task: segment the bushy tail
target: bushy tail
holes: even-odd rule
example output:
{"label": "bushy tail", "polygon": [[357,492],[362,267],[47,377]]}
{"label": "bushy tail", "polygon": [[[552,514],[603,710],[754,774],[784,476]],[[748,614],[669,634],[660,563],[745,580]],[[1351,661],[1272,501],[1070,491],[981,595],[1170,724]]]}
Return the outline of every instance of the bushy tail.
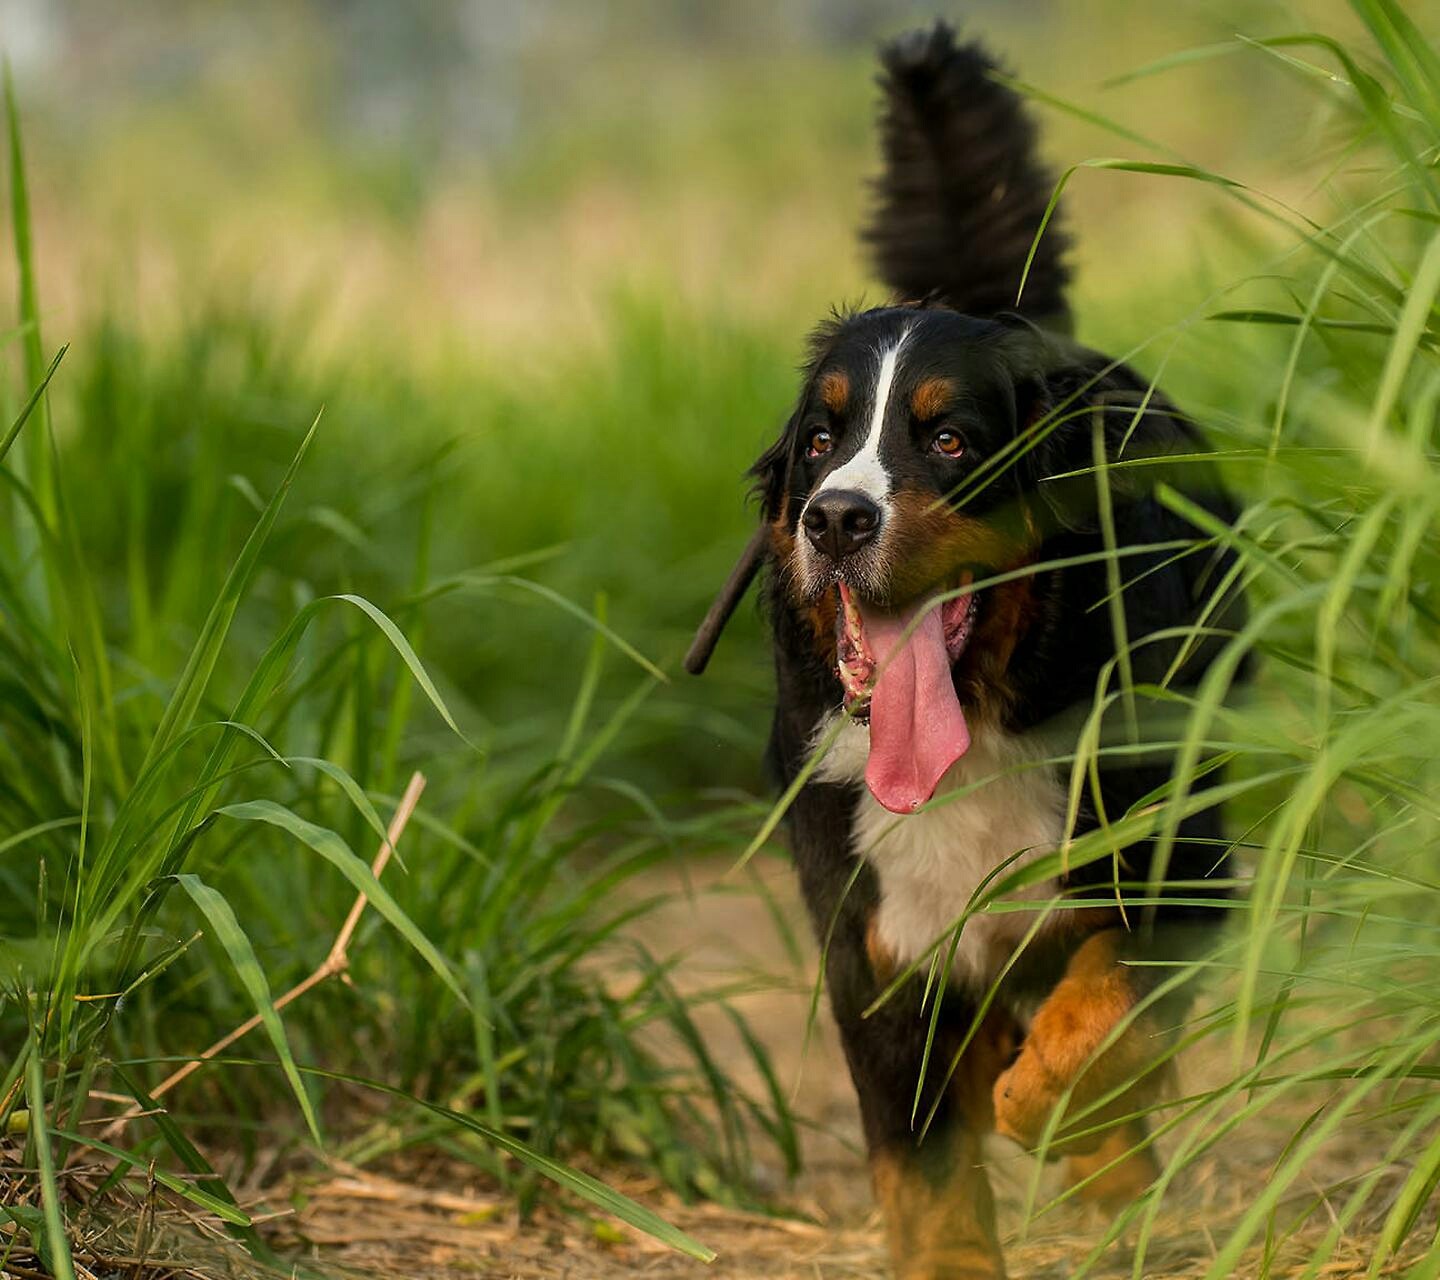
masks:
{"label": "bushy tail", "polygon": [[967,313],[981,315],[1014,309],[1051,327],[1068,328],[1069,316],[1064,294],[1070,273],[1063,260],[1068,241],[1054,215],[1039,245],[1018,307],[1016,298],[1026,259],[1055,185],[1035,154],[1035,129],[1017,93],[992,79],[997,64],[977,43],[958,44],[952,27],[939,21],[933,27],[905,35],[882,48],[880,83],[884,93],[880,125],[884,169],[876,184],[878,200],[874,215],[862,234],[881,278],[907,300],[934,296]]}

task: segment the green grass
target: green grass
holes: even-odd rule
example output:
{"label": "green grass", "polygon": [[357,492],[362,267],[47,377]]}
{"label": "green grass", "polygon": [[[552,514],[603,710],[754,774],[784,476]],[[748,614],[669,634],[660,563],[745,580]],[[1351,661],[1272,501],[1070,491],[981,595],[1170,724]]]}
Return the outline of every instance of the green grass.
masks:
{"label": "green grass", "polygon": [[[718,795],[697,812],[668,813],[633,780],[608,776],[598,767],[635,726],[667,677],[605,621],[605,598],[585,608],[523,574],[555,557],[573,529],[509,529],[483,561],[490,520],[455,532],[445,523],[473,480],[439,432],[396,440],[385,414],[401,412],[405,386],[347,388],[348,402],[318,416],[326,377],[307,382],[252,323],[214,316],[161,361],[107,326],[85,343],[92,358],[56,407],[40,392],[70,370],[47,365],[12,102],[15,256],[25,285],[18,333],[27,394],[8,434],[1,608],[0,825],[5,835],[0,1025],[17,1049],[0,1076],[0,1126],[28,1135],[22,1167],[37,1167],[44,1224],[18,1216],[38,1256],[70,1275],[61,1224],[64,1161],[79,1148],[118,1160],[117,1175],[142,1178],[154,1159],[203,1176],[198,1185],[166,1173],[165,1186],[219,1215],[262,1260],[268,1253],[224,1183],[185,1135],[210,1133],[217,1112],[271,1116],[282,1081],[303,1124],[284,1140],[372,1160],[419,1141],[443,1141],[513,1189],[523,1209],[538,1195],[540,1178],[696,1256],[707,1250],[636,1204],[552,1156],[641,1165],[685,1194],[748,1195],[752,1123],[793,1166],[795,1131],[782,1097],[749,1099],[695,1029],[693,1008],[744,992],[743,983],[680,997],[668,960],[635,940],[644,918],[666,895],[640,896],[626,887],[691,847],[721,848],[754,806]],[[279,1077],[264,1063],[207,1067],[164,1111],[131,1121],[117,1147],[80,1128],[92,1122],[91,1088],[128,1093],[152,1113],[147,1082],[256,1013]],[[507,646],[537,635],[536,688],[545,702],[528,723],[510,710],[526,691],[479,678],[489,655],[454,626],[459,618],[500,631]],[[352,949],[351,988],[328,984],[280,1019],[273,1000],[322,960],[357,890],[370,907]],[[382,885],[366,866],[406,777],[420,767],[432,780]],[[381,1094],[392,1113],[373,1134],[343,1120],[357,1091]],[[355,414],[324,460],[322,420]],[[662,1030],[682,1048],[657,1056],[654,1035]],[[707,1101],[714,1126],[692,1118],[696,1095]],[[323,459],[303,498],[296,481]]]}
{"label": "green grass", "polygon": [[[819,276],[853,212],[864,104],[860,86],[799,172],[815,197],[787,209],[820,237],[809,284],[746,309],[743,290],[704,303],[663,277],[595,280],[595,334],[564,325],[542,356],[466,352],[452,332],[421,352],[405,333],[318,338],[318,309],[204,287],[159,325],[125,301],[94,308],[61,353],[35,279],[36,248],[63,255],[11,183],[19,294],[0,459],[0,1036],[0,1128],[25,1136],[26,1199],[5,1209],[49,1271],[67,1273],[68,1158],[95,1139],[93,1088],[143,1099],[177,1063],[258,1012],[265,1026],[110,1141],[119,1179],[140,1188],[152,1160],[173,1187],[265,1252],[210,1159],[273,1141],[365,1162],[431,1142],[472,1159],[528,1205],[554,1184],[686,1248],[662,1223],[562,1165],[641,1165],[684,1193],[746,1199],[753,1140],[795,1164],[795,1123],[778,1094],[747,1098],[696,1028],[697,1007],[744,993],[751,981],[680,995],[667,957],[639,946],[655,873],[701,851],[748,852],[771,827],[757,781],[769,678],[754,610],[742,610],[705,682],[675,676],[691,628],[750,527],[740,474],[785,415],[801,327],[847,265]],[[1427,1207],[1440,1177],[1436,756],[1440,746],[1436,420],[1440,399],[1440,72],[1430,47],[1388,0],[1356,0],[1346,39],[1235,40],[1146,73],[1161,86],[1221,57],[1246,63],[1247,94],[1318,120],[1306,174],[1270,201],[1254,179],[1117,124],[1098,161],[1075,168],[1067,193],[1096,208],[1153,183],[1173,205],[1213,208],[1210,257],[1162,291],[1145,279],[1092,279],[1084,335],[1152,370],[1211,430],[1247,512],[1233,533],[1254,618],[1200,690],[1131,686],[1121,663],[1098,692],[1072,772],[1077,798],[1099,752],[1128,749],[1132,729],[1181,744],[1182,769],[1152,808],[1110,818],[1115,829],[1172,836],[1181,810],[1227,789],[1245,889],[1182,1042],[1225,1064],[1220,1078],[1155,1112],[1175,1153],[1160,1187],[1104,1233],[1139,1232],[1143,1262],[1171,1181],[1230,1135],[1304,1100],[1314,1111],[1215,1254],[1216,1280],[1254,1246],[1268,1275],[1318,1153],[1353,1130],[1387,1135],[1329,1196],[1338,1232],[1368,1223],[1377,1273],[1393,1253],[1434,1277],[1440,1248]],[[749,179],[749,231],[725,245],[741,261],[783,223],[760,212],[796,184],[784,161],[812,118],[802,113],[745,163],[758,95],[707,134],[687,115],[627,158],[623,178],[664,211],[668,169],[714,151],[685,194],[722,203]],[[508,179],[516,224],[602,172],[613,141],[602,121],[537,149]],[[327,982],[275,1017],[271,1002],[320,965],[358,890],[371,902],[350,952],[352,986]],[[429,778],[422,807],[377,889],[366,868],[413,770]],[[806,102],[859,70],[818,60],[798,75]],[[1001,872],[972,910],[1000,910],[1021,878]],[[1068,847],[1069,861],[1110,857],[1110,830]],[[1068,114],[1103,132],[1112,106],[1088,99]],[[1242,654],[1258,665],[1243,697],[1226,687]],[[12,105],[11,174],[23,175]]]}

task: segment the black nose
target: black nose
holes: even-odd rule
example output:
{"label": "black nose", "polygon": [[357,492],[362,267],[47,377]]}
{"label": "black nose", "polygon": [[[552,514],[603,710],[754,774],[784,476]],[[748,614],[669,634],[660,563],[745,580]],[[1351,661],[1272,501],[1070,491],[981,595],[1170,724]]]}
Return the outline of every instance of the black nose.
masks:
{"label": "black nose", "polygon": [[815,548],[837,563],[860,548],[873,537],[879,526],[881,515],[879,507],[865,495],[854,491],[839,490],[817,494],[807,504],[802,520],[808,538]]}

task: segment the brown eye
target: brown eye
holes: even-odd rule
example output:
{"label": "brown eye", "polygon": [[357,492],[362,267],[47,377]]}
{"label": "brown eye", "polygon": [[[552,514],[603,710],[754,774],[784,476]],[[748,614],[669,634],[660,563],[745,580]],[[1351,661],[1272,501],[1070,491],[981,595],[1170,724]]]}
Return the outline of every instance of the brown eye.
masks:
{"label": "brown eye", "polygon": [[807,443],[806,456],[810,458],[816,458],[829,452],[833,446],[833,437],[827,429],[818,429],[811,434]]}
{"label": "brown eye", "polygon": [[937,452],[950,457],[959,457],[963,451],[963,443],[957,433],[949,431],[941,431],[934,438],[932,442],[932,449]]}

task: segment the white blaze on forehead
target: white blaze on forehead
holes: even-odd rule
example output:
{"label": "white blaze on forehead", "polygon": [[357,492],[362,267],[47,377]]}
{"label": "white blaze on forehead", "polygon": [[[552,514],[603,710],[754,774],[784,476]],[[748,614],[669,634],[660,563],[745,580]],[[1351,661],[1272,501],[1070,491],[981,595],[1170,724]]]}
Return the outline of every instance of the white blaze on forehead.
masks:
{"label": "white blaze on forehead", "polygon": [[860,492],[879,504],[889,497],[890,479],[880,459],[881,436],[901,351],[910,333],[907,327],[894,343],[879,353],[879,365],[867,433],[859,450],[841,466],[827,476],[815,492],[846,490]]}

